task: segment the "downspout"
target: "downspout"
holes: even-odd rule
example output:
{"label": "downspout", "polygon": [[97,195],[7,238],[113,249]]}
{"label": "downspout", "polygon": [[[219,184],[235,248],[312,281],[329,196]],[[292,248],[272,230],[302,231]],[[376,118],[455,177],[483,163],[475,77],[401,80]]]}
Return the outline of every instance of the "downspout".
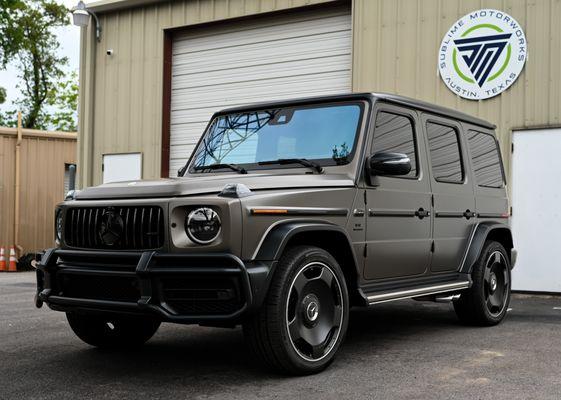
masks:
{"label": "downspout", "polygon": [[17,134],[17,138],[15,150],[15,183],[14,206],[14,245],[15,245],[18,258],[23,254],[23,247],[19,244],[20,216],[20,191],[21,183],[20,185],[21,165],[21,146],[23,133],[22,122],[22,116],[21,112],[18,112]]}

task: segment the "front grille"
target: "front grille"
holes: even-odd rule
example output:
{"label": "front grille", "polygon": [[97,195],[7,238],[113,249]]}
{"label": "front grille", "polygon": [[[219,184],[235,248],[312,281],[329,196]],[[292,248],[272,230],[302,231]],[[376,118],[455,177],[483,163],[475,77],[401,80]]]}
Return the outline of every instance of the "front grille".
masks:
{"label": "front grille", "polygon": [[[104,207],[70,208],[66,212],[65,222],[64,241],[68,246],[78,248],[132,250],[157,249],[163,246],[165,236],[163,211],[161,207],[155,206],[126,206],[122,207]],[[110,223],[115,225],[108,231],[107,229],[109,214],[111,219]]]}

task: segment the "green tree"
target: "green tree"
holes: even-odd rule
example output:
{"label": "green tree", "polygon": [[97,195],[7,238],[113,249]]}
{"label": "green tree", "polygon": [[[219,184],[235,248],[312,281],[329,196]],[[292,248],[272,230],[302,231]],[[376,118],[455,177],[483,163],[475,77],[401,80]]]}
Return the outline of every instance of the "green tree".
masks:
{"label": "green tree", "polygon": [[[64,68],[68,63],[67,57],[58,56],[59,44],[52,28],[68,25],[69,21],[67,8],[54,0],[0,0],[0,66],[4,67],[13,62],[20,71],[19,77],[21,82],[18,86],[22,96],[15,102],[23,114],[23,125],[27,128],[43,129],[75,126],[76,101],[70,101],[69,90],[73,88],[72,77],[65,76]],[[13,112],[7,112],[0,120],[13,121]],[[58,99],[57,90],[62,88],[63,92]],[[53,107],[59,109],[51,116]],[[74,106],[71,110],[64,109],[68,106]]]}
{"label": "green tree", "polygon": [[77,115],[79,87],[78,82],[78,77],[77,72],[73,71],[55,84],[48,97],[48,110],[43,119],[43,124],[56,130],[65,131],[77,131],[76,119]]}

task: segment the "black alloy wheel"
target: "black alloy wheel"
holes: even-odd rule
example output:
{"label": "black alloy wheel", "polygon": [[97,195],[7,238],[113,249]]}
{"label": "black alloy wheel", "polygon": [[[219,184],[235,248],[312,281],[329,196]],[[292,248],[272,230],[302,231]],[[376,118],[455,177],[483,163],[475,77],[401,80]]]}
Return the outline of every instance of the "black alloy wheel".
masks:
{"label": "black alloy wheel", "polygon": [[500,315],[505,307],[510,288],[510,271],[506,260],[503,254],[497,250],[492,253],[488,258],[485,269],[484,276],[484,290],[487,309],[491,315],[496,316]]}
{"label": "black alloy wheel", "polygon": [[294,278],[290,286],[286,309],[286,322],[291,343],[295,351],[303,358],[309,361],[318,361],[327,356],[336,342],[341,332],[343,321],[343,297],[341,285],[332,269],[326,264],[319,262],[311,262],[303,267]]}
{"label": "black alloy wheel", "polygon": [[248,343],[253,352],[268,366],[280,372],[297,375],[312,374],[325,369],[332,361],[344,338],[347,329],[349,309],[348,291],[344,275],[338,263],[326,250],[311,246],[297,246],[286,251],[275,270],[266,300],[257,314],[244,323],[244,332]]}
{"label": "black alloy wheel", "polygon": [[467,324],[485,326],[495,325],[501,322],[507,314],[511,291],[511,271],[510,260],[504,247],[501,243],[494,241],[487,241],[483,247],[481,253],[472,270],[472,286],[461,294],[460,298],[454,302],[454,308],[460,320]]}

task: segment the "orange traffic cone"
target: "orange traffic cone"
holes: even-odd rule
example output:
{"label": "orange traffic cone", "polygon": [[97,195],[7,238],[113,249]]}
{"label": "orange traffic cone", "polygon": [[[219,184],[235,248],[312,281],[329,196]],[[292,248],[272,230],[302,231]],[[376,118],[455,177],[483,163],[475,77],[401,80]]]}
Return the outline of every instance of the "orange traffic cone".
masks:
{"label": "orange traffic cone", "polygon": [[12,246],[10,249],[10,254],[9,261],[8,272],[16,272],[17,270],[17,261],[16,257],[15,248]]}
{"label": "orange traffic cone", "polygon": [[0,247],[0,272],[4,272],[7,271],[7,268],[5,256],[5,249],[2,247]]}

